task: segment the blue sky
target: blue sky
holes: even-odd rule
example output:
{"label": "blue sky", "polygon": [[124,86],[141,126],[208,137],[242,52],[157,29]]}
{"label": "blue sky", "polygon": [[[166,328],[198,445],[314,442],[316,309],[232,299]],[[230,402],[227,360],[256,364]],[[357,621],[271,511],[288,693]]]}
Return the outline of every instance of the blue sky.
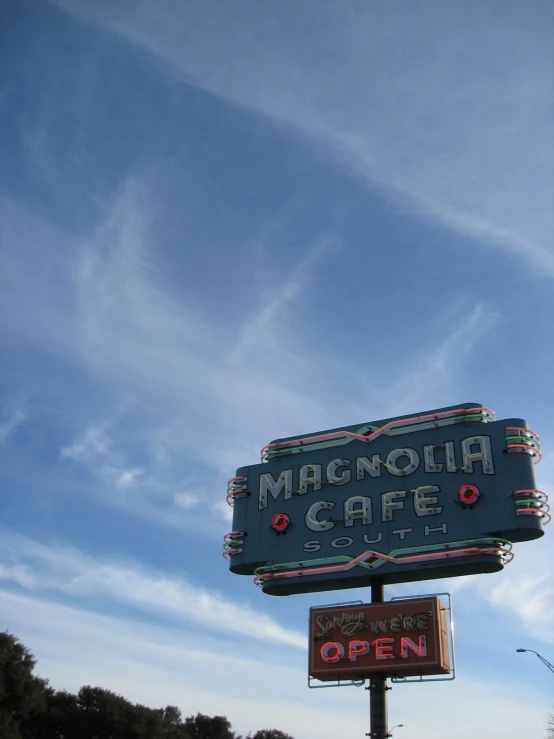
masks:
{"label": "blue sky", "polygon": [[[39,659],[38,670],[59,689],[97,683],[148,705],[178,704],[185,713],[226,714],[237,731],[277,727],[301,739],[361,736],[368,730],[367,692],[307,689],[307,608],[345,598],[345,592],[278,598],[267,597],[247,578],[230,575],[221,554],[221,536],[231,528],[224,485],[237,467],[258,462],[259,449],[271,439],[475,400],[495,410],[499,417],[524,417],[541,436],[545,455],[537,471],[540,488],[554,494],[553,365],[554,268],[553,7],[545,1],[498,2],[311,0],[253,1],[4,0],[0,28],[0,326],[2,345],[0,376],[0,606],[2,626],[19,635]],[[520,645],[554,658],[550,617],[554,604],[552,540],[548,535],[538,542],[516,545],[516,560],[500,574],[387,588],[387,595],[448,590],[455,596],[457,681],[393,689],[389,723],[403,723],[413,739],[483,737],[542,736],[554,678],[532,655],[516,655]]]}

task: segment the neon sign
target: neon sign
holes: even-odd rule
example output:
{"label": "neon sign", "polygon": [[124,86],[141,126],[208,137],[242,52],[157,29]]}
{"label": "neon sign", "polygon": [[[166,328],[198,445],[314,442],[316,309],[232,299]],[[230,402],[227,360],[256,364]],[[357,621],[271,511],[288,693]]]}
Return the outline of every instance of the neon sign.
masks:
{"label": "neon sign", "polygon": [[229,484],[227,501],[233,506],[233,532],[227,536],[224,553],[232,572],[253,576],[266,593],[282,595],[367,585],[375,577],[389,583],[498,571],[513,558],[512,543],[539,538],[549,520],[547,496],[536,488],[534,465],[541,459],[540,440],[521,418],[497,421],[493,412],[478,404],[469,404],[271,442],[262,449],[262,463],[240,468]]}
{"label": "neon sign", "polygon": [[309,675],[322,681],[332,681],[348,679],[364,679],[375,673],[397,676],[433,675],[448,674],[450,670],[445,606],[437,596],[370,604],[343,606],[324,606],[310,609],[309,660]]}

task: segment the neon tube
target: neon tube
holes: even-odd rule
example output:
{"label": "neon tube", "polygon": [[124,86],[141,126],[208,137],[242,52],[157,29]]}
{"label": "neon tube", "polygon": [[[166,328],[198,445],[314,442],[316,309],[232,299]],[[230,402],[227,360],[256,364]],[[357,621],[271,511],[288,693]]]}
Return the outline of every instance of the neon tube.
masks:
{"label": "neon tube", "polygon": [[506,427],[506,448],[509,453],[527,453],[532,455],[535,459],[534,463],[538,464],[542,458],[540,438],[538,434],[532,430],[521,427]]}
{"label": "neon tube", "polygon": [[[398,564],[408,561],[419,561],[431,559],[438,559],[457,558],[460,556],[470,556],[476,554],[492,554],[503,557],[502,562],[503,566],[508,564],[513,560],[515,556],[513,552],[502,547],[490,548],[473,547],[461,549],[451,550],[447,552],[438,552],[425,555],[417,555],[405,557],[396,560],[385,555],[379,555],[386,560]],[[265,581],[278,579],[295,577],[333,572],[340,572],[349,570],[357,564],[359,558],[356,558],[346,565],[292,571],[269,573],[263,575],[259,575],[254,578],[254,583],[261,587]],[[369,554],[373,554],[370,550],[359,557]]]}
{"label": "neon tube", "polygon": [[523,510],[517,506],[529,506],[532,510],[549,512],[550,508],[549,504],[543,501],[536,498],[527,499],[527,498],[516,501],[516,511]]}
{"label": "neon tube", "polygon": [[[399,432],[419,426],[439,425],[450,420],[460,419],[467,420],[467,415],[471,416],[475,410],[480,412],[472,417],[481,418],[488,416],[494,420],[496,417],[493,411],[483,408],[470,408],[442,412],[437,414],[430,414],[408,418],[397,419],[388,423],[381,427],[368,427],[374,429],[373,433],[369,435],[360,433],[361,429],[357,435],[353,432],[348,432],[344,430],[283,441],[267,445],[262,449],[262,453],[267,449],[304,442],[310,440],[340,435],[345,435],[353,437],[358,437],[366,441],[371,440],[383,432]],[[390,428],[402,423],[406,423],[406,426],[398,429]],[[432,419],[424,423],[416,423],[422,419]]]}
{"label": "neon tube", "polygon": [[537,515],[541,517],[541,519],[547,518],[547,520],[543,520],[543,525],[548,525],[553,517],[549,513],[544,510],[535,508],[517,508],[516,511],[516,515],[529,515],[533,514]]}
{"label": "neon tube", "polygon": [[227,484],[227,494],[226,499],[229,506],[234,507],[234,499],[237,497],[241,497],[248,494],[246,487],[247,483],[247,478],[242,476],[238,476],[230,479]]}
{"label": "neon tube", "polygon": [[243,552],[241,546],[244,543],[243,538],[235,538],[238,537],[245,537],[246,532],[236,530],[225,534],[223,538],[223,545],[224,551],[222,555],[228,562],[232,555]]}
{"label": "neon tube", "polygon": [[529,429],[528,429],[521,427],[506,427],[506,431],[516,431],[523,432],[523,434],[529,434],[532,436],[540,443],[540,438],[539,434]]}
{"label": "neon tube", "polygon": [[228,533],[224,535],[223,540],[226,541],[229,537],[240,536],[244,536],[245,532],[236,530],[238,531],[233,531]]}
{"label": "neon tube", "polygon": [[[510,541],[493,537],[486,537],[477,539],[459,541],[414,547],[399,548],[391,551],[388,556],[392,557],[403,556],[408,553],[426,553],[434,551],[440,552],[475,545],[502,545],[511,551],[512,545]],[[352,557],[344,555],[334,557],[321,558],[262,566],[255,570],[255,574],[263,574],[281,569],[296,569],[300,567],[308,567],[319,564],[335,562],[340,563],[351,563]],[[378,565],[369,565],[365,562],[360,562],[359,566],[370,568]]]}
{"label": "neon tube", "polygon": [[524,489],[522,490],[517,490],[513,492],[514,496],[522,495],[533,494],[544,496],[544,501],[548,503],[549,497],[545,492],[537,489]]}
{"label": "neon tube", "polygon": [[[480,418],[484,421],[497,419],[494,412],[486,408],[465,408],[442,412],[392,420],[368,434],[363,434],[342,430],[271,443],[263,447],[261,451],[262,460],[267,462],[269,450],[278,450],[282,453],[291,451],[290,447],[299,447],[310,441],[325,440],[320,445],[332,443],[331,438],[346,437],[344,443],[356,439],[363,441],[370,442],[382,434],[389,434],[394,432],[395,427],[404,424],[403,429],[395,429],[399,431],[421,425],[438,425],[447,420],[454,422],[458,419],[468,420],[468,416],[477,413],[476,417]],[[418,423],[426,420],[427,423]]]}
{"label": "neon tube", "polygon": [[539,448],[541,447],[540,441],[536,438],[529,435],[524,435],[518,434],[520,435],[507,435],[505,440],[509,441],[518,440]]}
{"label": "neon tube", "polygon": [[538,457],[534,462],[534,464],[538,464],[542,460],[542,455],[541,451],[537,448],[531,445],[518,443],[519,444],[507,444],[507,450],[514,449],[521,449],[527,452],[529,452],[534,456]]}
{"label": "neon tube", "polygon": [[405,556],[398,558],[373,550],[369,550],[343,564],[332,565],[299,570],[295,570],[276,572],[269,572],[257,575],[254,581],[258,584],[268,580],[334,572],[341,572],[349,570],[359,564],[365,564],[364,560],[371,556],[387,562],[398,564],[406,562],[424,561],[430,559],[443,559],[451,557],[466,556],[474,554],[493,554],[504,557],[503,564],[509,564],[515,556],[511,550],[498,544],[493,547],[476,546],[457,548]]}

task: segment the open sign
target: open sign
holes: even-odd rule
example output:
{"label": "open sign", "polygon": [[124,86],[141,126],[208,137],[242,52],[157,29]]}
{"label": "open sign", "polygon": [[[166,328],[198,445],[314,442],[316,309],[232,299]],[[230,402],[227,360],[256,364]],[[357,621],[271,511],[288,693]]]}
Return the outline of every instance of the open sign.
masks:
{"label": "open sign", "polygon": [[393,676],[405,676],[447,674],[450,670],[445,606],[437,596],[361,605],[315,607],[310,609],[309,662],[309,675],[323,681],[332,681],[348,679],[363,679],[377,673]]}

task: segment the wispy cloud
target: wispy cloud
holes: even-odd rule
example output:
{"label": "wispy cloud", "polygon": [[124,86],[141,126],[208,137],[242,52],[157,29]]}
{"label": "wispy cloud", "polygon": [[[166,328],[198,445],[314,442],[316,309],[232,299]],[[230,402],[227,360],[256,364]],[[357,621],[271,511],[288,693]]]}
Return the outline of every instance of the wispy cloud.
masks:
{"label": "wispy cloud", "polygon": [[200,499],[195,495],[190,493],[184,492],[180,492],[175,495],[175,502],[180,506],[186,509],[192,508],[198,505]]}
{"label": "wispy cloud", "polygon": [[75,548],[42,544],[4,529],[0,543],[2,562],[0,566],[0,579],[17,585],[31,592],[62,593],[77,599],[103,599],[163,618],[169,617],[217,633],[227,633],[297,648],[305,649],[305,637],[293,629],[286,629],[265,613],[242,603],[236,603],[216,591],[197,585],[186,579],[168,576],[142,567],[136,564],[105,561],[86,556]]}
{"label": "wispy cloud", "polygon": [[139,467],[130,467],[125,465],[125,455],[117,449],[104,428],[92,426],[80,438],[67,446],[61,447],[60,454],[62,458],[85,466],[90,472],[99,476],[104,480],[119,489],[126,490],[143,486],[157,487],[156,481],[144,479],[145,471]]}
{"label": "wispy cloud", "polygon": [[[267,726],[269,721],[284,730],[310,725],[310,693],[305,686],[305,671],[290,658],[298,652],[302,664],[305,655],[298,650],[280,649],[280,657],[275,656],[275,644],[257,641],[256,649],[246,648],[243,639],[226,639],[226,631],[211,636],[206,633],[201,636],[187,628],[187,624],[161,626],[144,620],[101,615],[81,607],[63,605],[36,595],[15,594],[0,589],[0,601],[5,627],[20,637],[38,659],[37,674],[50,679],[55,688],[76,691],[84,684],[99,685],[124,695],[131,700],[155,707],[178,704],[185,716],[199,711],[209,715],[228,715],[236,729],[246,732]],[[337,730],[340,719],[329,709],[329,720]],[[272,679],[268,680],[267,665],[271,658]],[[255,692],[259,699],[252,705],[251,696]],[[282,659],[283,651],[290,657]],[[297,700],[300,693],[305,700]]]}
{"label": "wispy cloud", "polygon": [[[545,534],[539,541],[514,545],[516,556],[512,564],[506,567],[502,573],[489,583],[481,578],[472,578],[471,586],[487,603],[505,613],[512,613],[518,620],[521,629],[529,637],[538,641],[554,644],[554,635],[552,631],[550,614],[554,611],[554,542],[552,538],[552,524],[545,526]],[[550,496],[550,501],[554,500],[554,454],[546,454],[538,468],[537,473],[540,488]]]}
{"label": "wispy cloud", "polygon": [[0,403],[0,444],[4,444],[15,431],[28,417],[27,403],[21,399],[9,398]]}
{"label": "wispy cloud", "polygon": [[[322,236],[312,245],[299,255],[285,281],[279,285],[270,284],[267,289],[268,296],[265,296],[261,307],[242,324],[236,344],[229,353],[230,360],[235,363],[244,361],[244,355],[252,355],[257,347],[271,348],[275,341],[275,332],[282,323],[282,314],[295,303],[303,287],[309,290],[309,286],[314,277],[314,272],[329,253],[339,248],[338,241],[327,234]],[[276,343],[273,355],[280,355],[280,362],[284,363],[282,340]],[[294,357],[287,351],[287,361],[294,361]]]}
{"label": "wispy cloud", "polygon": [[62,456],[73,460],[89,462],[97,455],[105,455],[111,451],[112,442],[103,429],[92,427],[80,439],[67,446],[63,447],[60,451]]}
{"label": "wispy cloud", "polygon": [[[237,466],[257,462],[260,448],[269,439],[471,400],[489,402],[498,410],[531,405],[538,425],[546,428],[548,367],[548,286],[541,278],[553,274],[553,101],[549,89],[550,12],[541,0],[522,5],[485,0],[468,5],[451,0],[399,0],[393,4],[330,0],[199,2],[124,0],[53,0],[42,24],[30,24],[25,43],[13,47],[2,113],[7,114],[7,167],[2,170],[0,329],[8,347],[0,378],[13,392],[30,387],[32,402],[9,402],[0,413],[0,464],[9,501],[5,523],[27,533],[45,531],[40,542],[0,527],[0,609],[6,624],[38,653],[40,669],[61,688],[96,682],[144,703],[179,703],[185,712],[227,713],[242,734],[269,724],[306,739],[367,732],[363,691],[307,691],[303,599],[268,599],[246,579],[230,575],[217,549],[232,512],[225,500],[225,482]],[[529,647],[552,643],[552,546],[547,538],[515,546],[516,560],[500,574],[438,582],[433,589],[456,591],[457,642],[461,664],[471,659],[482,672],[474,681],[460,671],[456,683],[401,688],[401,703],[390,704],[418,739],[439,739],[448,724],[451,739],[500,733],[507,739],[539,733],[550,696],[509,668],[506,643],[525,634]],[[514,295],[528,295],[532,284],[534,316],[514,309]],[[492,645],[498,664],[476,653],[475,641]],[[176,550],[188,571],[162,568]],[[421,582],[389,588],[421,593]],[[540,265],[540,278],[516,265]],[[550,477],[546,453],[538,483]],[[421,705],[433,707],[422,720]]]}
{"label": "wispy cloud", "polygon": [[[368,731],[367,695],[363,689],[337,690],[308,690],[306,683],[305,655],[298,650],[284,650],[288,658],[282,659],[282,647],[265,649],[263,643],[245,649],[242,640],[239,647],[230,640],[195,637],[182,628],[163,627],[135,620],[96,615],[85,609],[65,606],[40,597],[10,593],[0,590],[0,604],[4,624],[21,638],[38,659],[37,673],[50,679],[54,687],[75,691],[84,684],[99,685],[122,694],[131,700],[155,707],[177,704],[186,716],[200,712],[227,715],[235,730],[244,734],[268,726],[281,729],[303,739],[333,739],[343,735],[356,736]],[[461,673],[455,683],[395,686],[389,706],[391,725],[395,716],[407,726],[414,739],[442,739],[447,724],[450,739],[501,735],[506,739],[518,739],[522,736],[540,736],[549,703],[532,684],[521,682],[516,688],[510,687],[499,672],[473,680]],[[422,713],[422,705],[433,708]]]}
{"label": "wispy cloud", "polygon": [[[229,507],[214,503],[214,495],[204,482],[193,476],[181,478],[178,471],[159,463],[144,444],[131,456],[140,458],[143,466],[137,466],[129,461],[129,456],[122,447],[128,434],[128,425],[114,431],[119,440],[117,444],[108,432],[109,421],[104,427],[92,426],[72,443],[60,449],[60,458],[65,470],[79,479],[84,471],[92,483],[92,490],[97,502],[122,508],[134,515],[181,529],[209,536],[215,534],[220,535],[222,525],[230,520]],[[206,516],[207,511],[216,515]],[[150,433],[145,430],[147,440]]]}
{"label": "wispy cloud", "polygon": [[[283,386],[283,377],[291,374],[294,366],[302,364],[302,358],[288,353],[288,368],[279,367],[268,373],[267,366],[250,365],[247,378],[242,366],[265,345],[278,354],[282,351],[287,354],[285,337],[279,341],[268,335],[277,317],[277,304],[290,303],[297,293],[298,276],[295,272],[280,285],[272,285],[274,292],[281,297],[262,308],[261,313],[240,326],[216,328],[184,302],[180,303],[164,294],[152,279],[152,255],[146,247],[148,210],[141,198],[139,184],[135,181],[126,186],[112,212],[97,232],[84,257],[77,284],[83,340],[82,348],[92,366],[134,387],[139,392],[149,392],[161,402],[177,402],[186,406],[187,426],[181,443],[194,444],[203,455],[213,444],[213,430],[206,436],[206,423],[197,423],[198,417],[218,416],[227,434],[238,410],[246,416],[260,414],[261,408],[247,400],[269,393],[289,413],[302,399],[302,406],[311,401],[304,395],[308,382],[296,391]],[[324,245],[317,243],[302,262],[313,264],[324,252]],[[239,349],[241,357],[237,366],[236,355]]]}
{"label": "wispy cloud", "polygon": [[484,339],[496,324],[499,317],[492,307],[483,302],[471,305],[459,304],[450,313],[442,325],[430,333],[441,338],[427,343],[415,357],[411,357],[408,363],[389,383],[382,396],[383,408],[388,410],[388,415],[406,413],[408,409],[417,410],[421,408],[432,407],[439,397],[444,399],[444,405],[457,402],[456,384],[460,382],[470,357],[477,352]]}
{"label": "wispy cloud", "polygon": [[[66,469],[84,469],[99,481],[98,500],[127,507],[133,513],[188,527],[204,505],[210,507],[218,519],[230,517],[228,507],[217,502],[223,500],[224,483],[237,466],[257,460],[260,447],[272,438],[373,418],[459,401],[460,369],[495,322],[495,313],[484,303],[454,306],[448,320],[440,324],[409,363],[368,384],[364,372],[353,375],[341,358],[330,358],[305,338],[306,328],[298,317],[316,271],[338,247],[332,235],[321,234],[279,281],[273,280],[271,293],[262,293],[257,310],[246,311],[246,316],[215,325],[186,299],[169,295],[157,277],[152,244],[158,243],[151,216],[157,205],[148,203],[149,179],[129,178],[97,227],[76,245],[71,234],[61,233],[55,243],[63,244],[59,252],[50,247],[49,227],[29,209],[23,209],[27,231],[47,236],[41,250],[34,249],[34,238],[28,238],[23,247],[35,261],[56,266],[50,283],[36,282],[15,260],[3,276],[8,290],[18,284],[41,296],[39,311],[28,300],[19,312],[18,292],[13,290],[10,315],[18,315],[18,324],[9,327],[33,342],[42,342],[48,331],[54,336],[47,349],[56,352],[67,366],[82,365],[114,397],[117,409],[91,406],[72,421],[71,435],[61,442],[60,455]],[[179,492],[192,496],[178,499]]]}
{"label": "wispy cloud", "polygon": [[[55,0],[59,6],[134,42],[138,47],[162,59],[173,75],[179,74],[183,80],[293,128],[324,146],[329,156],[396,199],[460,232],[476,237],[525,259],[547,274],[554,275],[552,243],[554,189],[551,174],[554,169],[554,150],[551,137],[554,108],[551,45],[554,20],[549,4],[533,1],[529,7],[510,2],[500,18],[495,1],[480,2],[478,14],[452,0],[447,2],[386,4],[347,2],[339,7],[329,2],[306,2],[268,6],[244,0],[225,7],[214,3],[184,4],[169,0],[155,4],[141,0],[130,9],[117,0],[101,10],[89,0]],[[318,23],[313,23],[315,6]]]}

